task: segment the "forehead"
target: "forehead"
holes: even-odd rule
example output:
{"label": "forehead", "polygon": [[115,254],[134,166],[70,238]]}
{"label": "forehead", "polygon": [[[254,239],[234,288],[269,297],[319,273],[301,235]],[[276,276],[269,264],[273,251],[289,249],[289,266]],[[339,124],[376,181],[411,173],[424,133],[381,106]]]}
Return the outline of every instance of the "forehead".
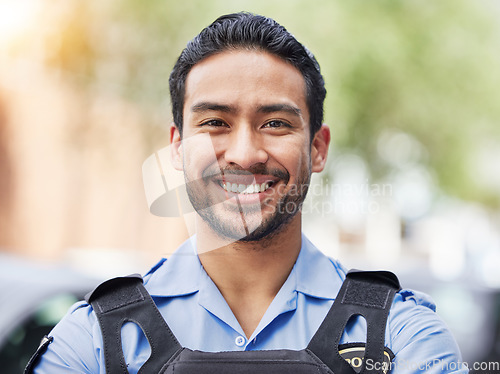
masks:
{"label": "forehead", "polygon": [[300,71],[292,65],[279,57],[264,51],[239,49],[225,51],[209,57],[196,64],[188,74],[186,81],[184,112],[188,111],[193,102],[200,100],[211,100],[228,102],[248,106],[260,104],[271,101],[278,103],[293,103],[307,112],[306,97],[306,87],[304,79]]}

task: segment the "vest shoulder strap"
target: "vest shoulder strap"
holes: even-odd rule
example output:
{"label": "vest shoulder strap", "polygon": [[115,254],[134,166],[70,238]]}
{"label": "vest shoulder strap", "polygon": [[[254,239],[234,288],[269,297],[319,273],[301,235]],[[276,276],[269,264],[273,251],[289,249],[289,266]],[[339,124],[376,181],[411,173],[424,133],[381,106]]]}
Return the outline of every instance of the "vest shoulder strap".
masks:
{"label": "vest shoulder strap", "polygon": [[163,364],[178,351],[182,348],[160,313],[151,297],[145,288],[142,279],[139,275],[134,274],[130,276],[111,279],[103,283],[85,297],[96,313],[103,337],[105,364],[107,373],[120,374],[118,373],[129,374],[122,349],[121,338],[121,327],[126,322],[134,322],[142,329],[151,347],[151,355],[138,373],[155,373],[159,372]]}
{"label": "vest shoulder strap", "polygon": [[358,315],[365,318],[367,325],[367,341],[365,347],[365,354],[360,374],[374,374],[378,372],[373,368],[378,365],[369,365],[374,369],[368,370],[365,362],[383,362],[386,323],[395,293],[400,290],[399,281],[393,273],[384,271],[368,272],[353,270],[348,273],[330,310],[316,333],[311,340],[307,348],[337,374],[354,374],[352,367],[340,356],[338,348],[342,334],[350,318]]}

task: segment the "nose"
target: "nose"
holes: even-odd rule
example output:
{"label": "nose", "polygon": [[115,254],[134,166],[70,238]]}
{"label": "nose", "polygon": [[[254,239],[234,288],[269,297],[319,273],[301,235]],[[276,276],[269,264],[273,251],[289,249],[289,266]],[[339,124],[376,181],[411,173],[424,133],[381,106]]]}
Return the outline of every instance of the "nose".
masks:
{"label": "nose", "polygon": [[224,155],[225,161],[229,164],[238,164],[242,169],[247,169],[258,163],[265,163],[268,159],[268,155],[265,149],[262,137],[251,128],[243,126],[233,130],[228,138],[228,143]]}

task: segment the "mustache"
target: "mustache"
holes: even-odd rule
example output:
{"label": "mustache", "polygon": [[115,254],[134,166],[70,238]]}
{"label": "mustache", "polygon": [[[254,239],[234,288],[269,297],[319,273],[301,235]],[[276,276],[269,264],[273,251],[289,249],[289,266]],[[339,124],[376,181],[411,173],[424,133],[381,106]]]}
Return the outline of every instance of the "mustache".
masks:
{"label": "mustache", "polygon": [[290,178],[289,172],[278,168],[269,167],[263,164],[257,164],[245,169],[236,165],[229,165],[222,167],[215,165],[208,168],[203,171],[202,175],[202,179],[206,181],[215,176],[234,175],[242,176],[257,175],[269,175],[288,182]]}

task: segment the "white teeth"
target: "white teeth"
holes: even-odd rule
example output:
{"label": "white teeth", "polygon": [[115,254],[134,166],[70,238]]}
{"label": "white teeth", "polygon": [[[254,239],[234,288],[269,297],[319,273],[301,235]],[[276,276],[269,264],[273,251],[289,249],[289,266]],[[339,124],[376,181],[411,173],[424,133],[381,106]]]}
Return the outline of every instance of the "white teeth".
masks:
{"label": "white teeth", "polygon": [[248,194],[253,193],[254,193],[254,185],[250,185],[245,189],[244,193]]}
{"label": "white teeth", "polygon": [[223,182],[222,186],[226,191],[235,193],[246,194],[252,194],[256,193],[263,192],[269,188],[271,183],[253,184],[248,185],[242,184],[233,183],[227,182]]}

